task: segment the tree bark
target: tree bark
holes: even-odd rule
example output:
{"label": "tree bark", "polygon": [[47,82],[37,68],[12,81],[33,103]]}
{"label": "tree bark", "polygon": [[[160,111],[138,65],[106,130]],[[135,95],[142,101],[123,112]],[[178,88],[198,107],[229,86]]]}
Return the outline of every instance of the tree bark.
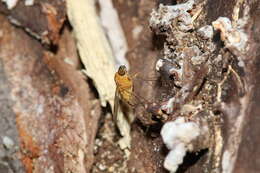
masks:
{"label": "tree bark", "polygon": [[[177,172],[186,172],[197,173],[206,172],[227,173],[260,172],[259,160],[260,152],[258,145],[260,141],[259,115],[260,111],[258,104],[260,100],[260,74],[258,70],[260,63],[260,25],[259,14],[260,2],[256,0],[249,1],[239,0],[198,0],[187,13],[193,17],[193,28],[181,33],[182,18],[172,19],[170,27],[149,22],[152,10],[163,18],[168,13],[160,14],[159,4],[163,3],[165,7],[188,2],[183,0],[171,1],[172,0],[113,1],[119,17],[128,45],[127,59],[130,65],[130,74],[138,74],[134,81],[134,93],[139,99],[140,103],[132,107],[135,112],[135,121],[131,125],[131,146],[129,150],[122,151],[116,142],[121,137],[112,121],[111,110],[114,85],[112,74],[105,70],[99,73],[98,69],[109,66],[109,71],[112,72],[114,62],[112,52],[105,37],[106,33],[96,20],[93,32],[101,33],[102,39],[91,44],[96,50],[85,50],[79,40],[85,38],[77,33],[74,39],[73,31],[79,31],[80,21],[75,21],[77,25],[70,24],[70,20],[66,16],[66,2],[59,0],[40,0],[28,6],[23,0],[18,0],[14,6],[7,6],[8,2],[0,2],[0,142],[0,172],[90,172],[94,173],[107,172],[168,172],[164,167],[164,161],[169,152],[160,134],[162,127],[168,122],[174,122],[180,117],[185,117],[186,122],[192,122],[208,128],[207,135],[192,141],[193,147],[186,155]],[[164,61],[168,58],[172,62],[180,63],[175,59],[183,58],[184,73],[180,77],[178,72],[170,71],[172,63],[158,67],[158,59]],[[198,30],[207,24],[214,28],[213,39],[203,39]],[[90,64],[95,64],[90,76],[84,76],[81,71]],[[227,17],[231,22],[231,31],[219,21],[219,17]],[[91,56],[87,63],[82,62],[84,51],[90,52]],[[102,81],[96,82],[95,75],[110,82],[109,87]],[[202,54],[206,56],[205,60],[195,59]],[[197,57],[194,46],[202,52]],[[101,54],[106,63],[99,63]],[[198,110],[186,111],[196,106]],[[106,48],[110,58],[106,59]],[[105,106],[108,101],[111,105]]]}

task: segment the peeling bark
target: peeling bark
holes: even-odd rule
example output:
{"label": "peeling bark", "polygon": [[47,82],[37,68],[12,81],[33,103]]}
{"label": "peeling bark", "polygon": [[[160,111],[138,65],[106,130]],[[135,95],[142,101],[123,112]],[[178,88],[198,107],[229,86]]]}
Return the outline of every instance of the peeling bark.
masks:
{"label": "peeling bark", "polygon": [[25,5],[25,1],[18,1],[14,8],[9,11],[4,3],[0,3],[0,12],[8,16],[10,22],[20,27],[21,27],[31,35],[35,37],[45,43],[50,44],[57,44],[59,39],[59,33],[62,27],[65,20],[66,12],[65,5],[65,1],[59,0],[55,1],[49,0],[41,0],[39,1],[35,1],[32,6]]}
{"label": "peeling bark", "polygon": [[[27,172],[46,172],[47,170],[51,172],[89,172],[94,159],[93,152],[93,148],[98,119],[100,115],[99,104],[93,100],[88,86],[84,79],[84,76],[71,65],[64,62],[64,57],[70,55],[75,57],[76,53],[68,51],[61,52],[56,56],[51,53],[44,50],[40,43],[26,35],[21,29],[13,28],[1,15],[1,32],[3,33],[0,40],[1,44],[0,55],[6,77],[10,86],[10,97],[13,103],[12,109],[16,115],[16,123],[20,139],[21,155],[21,159]],[[66,44],[62,46],[66,47]]]}
{"label": "peeling bark", "polygon": [[[106,78],[111,86],[99,101],[95,87],[80,71],[82,67],[77,48],[72,34],[81,24],[76,18],[73,32],[67,27],[65,1],[59,0],[55,1],[43,0],[35,1],[32,6],[26,6],[24,1],[19,0],[12,9],[7,9],[4,2],[0,3],[0,114],[0,172],[90,172],[94,173],[107,172],[167,172],[163,165],[165,158],[169,152],[160,135],[161,128],[168,121],[174,121],[180,117],[185,117],[185,122],[196,123],[201,128],[207,126],[206,133],[192,141],[192,146],[184,158],[177,172],[186,172],[199,173],[203,172],[226,173],[260,172],[259,159],[260,151],[258,145],[260,132],[258,115],[260,111],[258,104],[260,100],[259,83],[260,32],[259,11],[260,5],[257,0],[250,1],[238,0],[227,1],[221,0],[199,0],[184,14],[192,17],[194,28],[181,33],[175,27],[186,21],[172,19],[170,27],[156,29],[155,25],[150,29],[149,20],[152,9],[158,10],[159,4],[170,5],[179,4],[187,1],[181,0],[131,1],[114,1],[128,44],[129,50],[127,54],[132,74],[138,74],[134,82],[134,94],[140,97],[140,104],[134,107],[136,120],[131,126],[131,151],[125,154],[116,143],[120,137],[112,121],[110,109],[101,109],[101,102],[108,101],[113,104],[113,78]],[[213,46],[208,44],[211,36],[202,38],[198,29],[206,25],[214,28],[212,42]],[[232,25],[232,30],[226,31],[221,22],[212,27],[212,23],[220,17],[227,17]],[[155,61],[165,56],[176,61],[158,65]],[[245,49],[240,49],[235,44],[244,39],[246,42]],[[109,49],[109,67],[113,70],[112,54]],[[93,80],[99,71],[97,66],[91,73]],[[177,66],[179,57],[184,58],[184,65]],[[102,78],[106,77],[106,70],[99,74]],[[105,37],[103,31],[99,27],[98,32]],[[246,39],[238,36],[242,33],[246,35]],[[85,30],[82,36],[77,36],[78,40],[83,39]],[[195,59],[202,54],[206,55],[201,59]],[[241,19],[246,24],[239,28],[241,24]],[[157,82],[146,82],[151,78]],[[106,52],[101,55],[107,60]],[[182,53],[175,57],[173,53]],[[146,109],[147,104],[152,111]],[[108,87],[104,84],[98,87]],[[156,116],[150,113],[156,111]],[[100,53],[100,48],[95,51]],[[109,48],[107,42],[105,47]]]}

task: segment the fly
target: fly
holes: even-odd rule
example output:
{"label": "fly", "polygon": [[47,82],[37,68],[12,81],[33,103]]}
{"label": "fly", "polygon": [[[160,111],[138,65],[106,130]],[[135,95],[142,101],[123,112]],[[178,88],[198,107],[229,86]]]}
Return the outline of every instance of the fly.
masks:
{"label": "fly", "polygon": [[[120,106],[121,106],[120,101],[129,108],[132,108],[138,105],[140,103],[143,108],[141,109],[145,109],[146,112],[148,112],[147,109],[147,103],[148,105],[151,104],[145,98],[138,96],[134,93],[134,87],[133,80],[136,76],[137,75],[131,76],[128,72],[126,66],[122,65],[121,65],[118,70],[115,74],[114,78],[116,85],[115,99],[114,104],[113,120],[117,125],[117,119],[118,113]],[[145,123],[149,124],[153,124],[154,122],[155,121],[146,120],[147,122]],[[138,117],[140,120],[140,118],[143,119],[142,117]]]}
{"label": "fly", "polygon": [[113,117],[115,124],[117,120],[117,115],[119,110],[120,102],[121,99],[122,101],[122,102],[128,105],[133,105],[133,81],[131,77],[128,73],[126,67],[127,66],[121,65],[118,70],[115,74],[114,78],[116,85],[115,99],[114,108],[114,117]]}

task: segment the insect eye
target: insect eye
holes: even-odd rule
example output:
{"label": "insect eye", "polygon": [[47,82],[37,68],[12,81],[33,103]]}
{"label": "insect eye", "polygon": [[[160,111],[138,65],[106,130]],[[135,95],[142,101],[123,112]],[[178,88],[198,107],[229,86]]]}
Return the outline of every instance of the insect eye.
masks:
{"label": "insect eye", "polygon": [[127,71],[126,68],[126,66],[125,65],[121,65],[118,70],[118,74],[121,75],[125,75]]}

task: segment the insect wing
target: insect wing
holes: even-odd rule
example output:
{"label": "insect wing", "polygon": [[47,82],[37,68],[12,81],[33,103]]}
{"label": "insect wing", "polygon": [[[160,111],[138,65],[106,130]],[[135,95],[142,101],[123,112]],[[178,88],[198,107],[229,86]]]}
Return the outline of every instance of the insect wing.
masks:
{"label": "insect wing", "polygon": [[114,106],[113,115],[113,119],[114,123],[117,123],[117,119],[119,108],[120,104],[119,106],[120,103],[119,102],[120,97],[119,99],[119,93],[118,88],[116,88],[114,100]]}

